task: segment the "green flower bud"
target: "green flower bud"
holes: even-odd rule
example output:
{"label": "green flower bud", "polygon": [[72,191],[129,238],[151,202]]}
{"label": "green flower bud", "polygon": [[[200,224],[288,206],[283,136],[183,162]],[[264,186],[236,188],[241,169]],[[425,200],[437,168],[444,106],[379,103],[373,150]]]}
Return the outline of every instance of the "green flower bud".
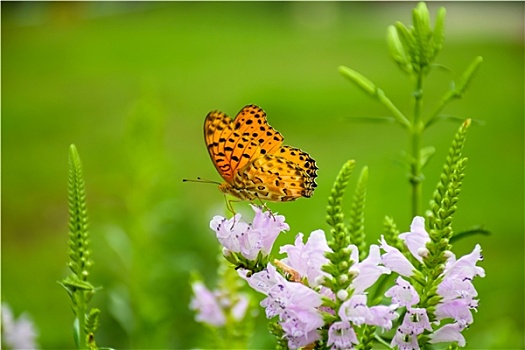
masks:
{"label": "green flower bud", "polygon": [[344,66],[340,66],[339,71],[343,76],[347,78],[370,95],[375,95],[376,91],[376,86],[369,80],[360,74],[353,70],[349,68]]}
{"label": "green flower bud", "polygon": [[400,39],[396,28],[392,25],[387,28],[387,41],[391,57],[396,61],[401,69],[407,73],[411,73],[413,69],[410,61],[408,57],[405,49]]}

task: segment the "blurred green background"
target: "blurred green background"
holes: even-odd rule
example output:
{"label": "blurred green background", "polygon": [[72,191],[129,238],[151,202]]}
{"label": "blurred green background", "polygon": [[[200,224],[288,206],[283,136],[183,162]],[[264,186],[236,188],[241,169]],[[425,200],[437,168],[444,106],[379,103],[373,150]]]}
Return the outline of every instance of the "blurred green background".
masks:
{"label": "blurred green background", "polygon": [[[198,269],[212,286],[219,251],[208,222],[214,214],[224,213],[224,198],[214,186],[181,182],[182,178],[220,179],[207,154],[202,135],[203,117],[214,108],[234,116],[243,106],[254,102],[266,110],[270,123],[285,136],[285,143],[307,150],[319,165],[318,187],[313,198],[267,205],[287,217],[291,229],[277,243],[291,243],[298,232],[308,233],[317,228],[326,229],[325,208],[330,187],[341,165],[348,159],[357,159],[357,171],[367,164],[370,170],[366,218],[368,240],[375,243],[381,234],[384,215],[392,215],[403,232],[411,222],[406,169],[397,162],[409,144],[402,129],[394,125],[350,122],[351,117],[386,116],[388,111],[339,75],[337,66],[349,66],[371,79],[405,112],[410,114],[412,84],[389,58],[385,39],[386,27],[398,20],[410,25],[413,3],[295,2],[218,3],[196,2],[170,3],[122,3],[100,2],[2,3],[2,299],[18,314],[26,310],[36,323],[41,348],[72,348],[72,314],[66,292],[55,282],[67,276],[67,157],[69,144],[76,144],[84,165],[94,265],[90,282],[102,287],[91,303],[102,310],[98,344],[118,348],[187,348],[203,346],[203,328],[194,322],[188,307],[190,297],[188,275]],[[482,246],[487,277],[475,280],[481,302],[473,325],[464,332],[471,349],[515,349],[524,347],[524,173],[524,86],[523,3],[432,3],[427,4],[433,16],[440,5],[447,6],[446,44],[437,61],[451,70],[434,71],[426,82],[424,111],[428,112],[475,56],[481,55],[485,60],[464,98],[446,107],[446,114],[483,120],[470,129],[465,152],[470,160],[454,224],[457,232],[482,223],[493,235],[466,239],[455,245],[456,254],[469,253],[478,241]],[[439,177],[444,158],[458,124],[443,121],[425,133],[424,145],[435,145],[438,153],[425,171],[424,200],[427,204]],[[273,348],[262,313],[251,347]],[[250,212],[246,203],[235,205],[239,212]]]}

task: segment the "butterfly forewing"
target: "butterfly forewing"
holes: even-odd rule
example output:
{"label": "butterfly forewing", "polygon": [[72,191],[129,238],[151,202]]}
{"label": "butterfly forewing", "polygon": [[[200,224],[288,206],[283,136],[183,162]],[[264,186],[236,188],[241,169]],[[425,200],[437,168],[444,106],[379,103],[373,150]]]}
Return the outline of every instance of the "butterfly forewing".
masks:
{"label": "butterfly forewing", "polygon": [[220,174],[226,182],[231,182],[234,173],[232,167],[230,156],[226,154],[225,147],[226,138],[233,133],[232,119],[224,113],[219,111],[212,111],[206,116],[204,127],[204,133],[206,145],[211,158],[215,166]]}
{"label": "butterfly forewing", "polygon": [[214,162],[216,167],[221,175],[226,181],[231,182],[235,172],[241,169],[249,163],[262,155],[275,152],[281,146],[283,138],[281,134],[274,129],[267,123],[266,114],[262,109],[254,105],[248,105],[241,110],[233,120],[224,113],[216,111],[208,114],[205,123],[205,137],[211,157]]}

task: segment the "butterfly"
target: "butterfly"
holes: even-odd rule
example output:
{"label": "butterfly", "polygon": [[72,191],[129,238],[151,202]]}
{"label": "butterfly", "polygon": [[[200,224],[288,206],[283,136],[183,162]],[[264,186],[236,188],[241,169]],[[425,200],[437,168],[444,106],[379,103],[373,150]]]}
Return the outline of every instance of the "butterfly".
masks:
{"label": "butterfly", "polygon": [[219,185],[219,189],[224,193],[229,194],[239,199],[248,201],[263,200],[279,202],[293,201],[301,197],[311,197],[316,186],[317,168],[316,164],[309,154],[297,148],[282,145],[283,141],[283,136],[268,124],[265,111],[253,104],[243,107],[234,120],[221,111],[212,111],[206,116],[204,124],[204,135],[207,148],[212,161],[225,182]]}

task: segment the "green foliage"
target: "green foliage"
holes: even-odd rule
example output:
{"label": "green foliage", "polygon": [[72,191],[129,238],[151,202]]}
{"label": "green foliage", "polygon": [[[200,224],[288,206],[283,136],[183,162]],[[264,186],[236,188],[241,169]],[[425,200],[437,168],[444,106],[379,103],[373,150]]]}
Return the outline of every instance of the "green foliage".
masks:
{"label": "green foliage", "polygon": [[364,225],[364,213],[366,197],[366,189],[368,178],[368,167],[365,166],[361,171],[355,191],[350,211],[348,230],[350,237],[350,241],[358,247],[359,251],[359,258],[361,262],[367,255]]}
{"label": "green foliage", "polygon": [[275,349],[278,350],[287,350],[288,348],[288,344],[286,338],[284,338],[284,331],[282,330],[282,326],[277,322],[269,322],[268,327],[270,334],[272,334],[275,338],[276,342]]}
{"label": "green foliage", "polygon": [[454,138],[447,157],[441,176],[430,205],[431,209],[431,213],[428,217],[428,230],[431,241],[427,243],[428,254],[424,257],[425,269],[427,277],[423,287],[423,296],[421,302],[422,307],[426,308],[431,322],[435,319],[433,312],[441,299],[437,293],[437,288],[441,280],[441,276],[444,269],[444,265],[448,257],[446,252],[451,249],[450,240],[453,234],[452,221],[457,208],[457,204],[464,174],[467,159],[462,155],[462,151],[465,141],[467,132],[470,125],[470,120],[466,120],[459,129]]}
{"label": "green foliage", "polygon": [[442,98],[433,112],[424,118],[422,111],[424,91],[423,86],[424,79],[434,66],[434,61],[444,44],[444,24],[446,13],[445,8],[439,8],[434,29],[430,25],[430,17],[428,9],[424,2],[420,2],[412,12],[412,26],[408,27],[399,21],[387,28],[387,41],[390,55],[402,70],[413,78],[415,82],[415,86],[413,94],[414,104],[414,111],[411,119],[407,118],[391,100],[367,78],[352,69],[345,67],[339,67],[340,73],[366,92],[375,97],[391,112],[394,119],[409,132],[411,150],[408,153],[407,162],[410,172],[408,177],[412,192],[412,216],[421,215],[422,183],[424,177],[422,170],[429,162],[435,152],[435,148],[431,146],[422,147],[422,136],[425,130],[436,121],[442,118],[439,114],[446,105],[453,99],[460,98],[468,86],[472,78],[483,60],[481,56],[476,58],[462,75],[458,83],[454,85]]}
{"label": "green foliage", "polygon": [[69,169],[68,192],[69,218],[69,229],[68,252],[70,260],[68,266],[75,276],[85,282],[89,274],[89,270],[93,262],[90,258],[91,252],[89,249],[89,242],[87,229],[88,225],[85,194],[81,163],[75,146],[71,145],[69,149]]}
{"label": "green foliage", "polygon": [[342,206],[342,200],[355,165],[355,160],[349,160],[344,164],[336,178],[328,200],[327,213],[326,221],[331,227],[332,241],[337,242],[337,246],[346,246],[350,243],[348,234],[344,222],[344,216]]}
{"label": "green foliage", "polygon": [[[394,65],[382,64],[385,50],[380,28],[387,8],[396,13],[412,3],[202,3],[180,2],[143,4],[130,12],[128,4],[74,3],[4,3],[2,12],[5,79],[6,86],[2,100],[3,134],[2,298],[11,300],[16,310],[29,309],[40,332],[39,343],[48,348],[72,348],[69,331],[55,325],[67,323],[72,311],[48,279],[63,262],[64,240],[55,234],[66,222],[57,215],[65,206],[62,150],[73,139],[91,169],[88,180],[90,233],[103,234],[110,240],[126,237],[132,216],[144,216],[149,226],[145,240],[163,248],[152,251],[154,264],[147,264],[155,300],[167,300],[151,313],[160,313],[165,326],[145,330],[155,348],[191,348],[202,335],[183,302],[188,301],[186,269],[212,265],[216,251],[207,234],[203,216],[223,200],[215,197],[215,189],[202,186],[188,189],[176,184],[182,176],[217,176],[202,145],[202,120],[209,109],[236,109],[240,99],[253,99],[284,112],[275,125],[288,139],[298,137],[297,146],[314,153],[322,171],[316,195],[310,199],[275,205],[302,232],[320,224],[312,213],[322,211],[330,189],[322,180],[336,175],[342,162],[333,149],[342,145],[372,167],[375,187],[368,190],[368,216],[380,218],[386,212],[395,217],[401,231],[406,230],[406,209],[401,205],[385,212],[385,189],[392,189],[388,196],[400,201],[407,197],[400,188],[393,188],[399,170],[384,158],[391,157],[392,149],[385,149],[386,138],[397,141],[397,132],[382,124],[372,132],[367,125],[346,124],[347,118],[374,114],[369,99],[359,95],[349,83],[346,89],[334,85],[329,63],[348,57],[344,64],[351,65],[374,79],[404,112],[409,99],[399,95],[406,89]],[[523,308],[523,208],[523,42],[519,34],[523,19],[508,13],[522,13],[522,3],[462,2],[453,5],[461,13],[477,13],[479,19],[464,33],[447,33],[447,47],[437,57],[458,70],[450,80],[459,78],[472,57],[481,53],[487,61],[479,75],[487,86],[501,86],[498,92],[472,84],[463,100],[437,116],[436,121],[448,120],[430,133],[438,150],[444,148],[436,133],[446,134],[464,114],[486,120],[487,127],[475,128],[476,137],[469,140],[469,170],[484,175],[469,178],[469,191],[462,192],[462,204],[476,205],[456,216],[452,243],[460,230],[481,221],[502,235],[481,238],[486,246],[484,268],[502,272],[479,284],[479,294],[498,293],[506,303],[483,303],[483,310],[476,314],[476,325],[468,330],[470,348],[523,348],[523,315],[515,310]],[[121,132],[129,105],[140,100],[140,80],[142,76],[159,85],[158,103],[166,117],[165,129],[158,139],[168,153],[167,167],[152,171],[156,187],[137,187],[126,178],[127,155]],[[95,301],[100,303],[102,328],[97,335],[98,344],[107,336],[120,348],[132,348],[128,334],[121,326],[130,327],[137,315],[127,314],[129,295],[120,287],[135,276],[133,269],[120,270],[121,256],[130,262],[137,258],[131,239],[121,244],[117,255],[93,238],[95,266],[90,272],[108,293],[98,293]],[[123,204],[130,191],[148,193],[152,198],[132,214],[124,213]],[[318,16],[307,20],[313,6],[332,14],[332,20],[319,28]],[[106,309],[115,294],[113,307],[121,309],[124,322],[119,324]],[[428,165],[427,181],[434,187],[433,175],[443,167],[433,160]],[[239,60],[238,50],[252,37],[254,48]],[[215,82],[228,89],[212,89],[203,97],[203,82]],[[266,343],[256,343],[255,347],[269,347],[265,325],[256,329]],[[369,232],[382,232],[380,219],[367,222]],[[445,81],[444,90],[454,87],[436,68],[436,82]],[[424,106],[431,113],[437,100],[427,99]],[[221,25],[209,32],[209,24],[219,18]],[[313,127],[323,140],[307,136]],[[506,171],[504,175],[491,171],[495,164]],[[433,191],[424,192],[423,204],[427,204]],[[156,220],[160,210],[171,220]],[[31,279],[18,278],[28,271],[34,272]],[[441,97],[433,87],[425,95]],[[428,3],[433,24],[433,9],[441,5]],[[150,152],[150,157],[157,157],[159,149]],[[49,305],[58,305],[50,316]],[[493,206],[489,203],[508,203],[504,206]],[[299,114],[304,121],[297,124]]]}
{"label": "green foliage", "polygon": [[[346,293],[347,297],[342,300],[338,297],[335,301],[325,298],[323,301],[324,305],[333,309],[337,310],[344,301],[350,297],[352,292],[349,288],[353,278],[349,271],[351,264],[349,244],[354,244],[358,247],[360,254],[360,259],[366,257],[367,252],[366,247],[364,225],[364,210],[366,195],[366,186],[368,178],[368,168],[364,167],[361,172],[351,205],[350,216],[347,224],[345,221],[342,205],[342,200],[355,165],[355,161],[351,160],[345,163],[342,167],[334,182],[328,202],[327,211],[327,222],[331,227],[332,238],[327,242],[332,251],[325,254],[329,262],[321,268],[331,276],[325,279],[322,284],[333,291]],[[338,316],[326,315],[326,319],[333,319]]]}
{"label": "green foliage", "polygon": [[465,141],[467,132],[470,125],[470,120],[466,120],[461,126],[455,136],[451,146],[438,184],[430,204],[431,213],[428,217],[430,232],[429,232],[433,242],[435,243],[442,239],[450,240],[453,231],[451,226],[453,214],[455,213],[457,200],[464,175],[464,170],[467,159],[462,156],[462,151]]}
{"label": "green foliage", "polygon": [[65,288],[72,302],[72,308],[76,318],[74,322],[74,337],[75,343],[78,349],[98,349],[94,339],[94,334],[98,327],[98,316],[100,311],[97,309],[92,309],[87,313],[87,305],[95,292],[95,288],[87,281],[89,274],[89,270],[93,263],[90,258],[91,252],[89,246],[89,236],[87,228],[87,214],[85,193],[81,162],[75,146],[71,145],[69,149],[69,176],[68,183],[69,225],[69,234],[68,247],[69,259],[68,266],[73,273],[59,283]]}
{"label": "green foliage", "polygon": [[428,8],[424,2],[420,2],[414,10],[412,15],[413,25],[407,28],[403,23],[398,22],[393,26],[389,27],[387,33],[387,40],[391,56],[403,71],[411,75],[417,75],[421,73],[427,74],[429,71],[434,60],[442,48],[444,40],[444,23],[446,12],[445,8],[440,8],[437,15],[434,30],[430,27],[430,18]]}
{"label": "green foliage", "polygon": [[357,345],[357,349],[362,350],[372,350],[375,344],[375,334],[376,326],[364,325],[361,328],[360,344]]}

